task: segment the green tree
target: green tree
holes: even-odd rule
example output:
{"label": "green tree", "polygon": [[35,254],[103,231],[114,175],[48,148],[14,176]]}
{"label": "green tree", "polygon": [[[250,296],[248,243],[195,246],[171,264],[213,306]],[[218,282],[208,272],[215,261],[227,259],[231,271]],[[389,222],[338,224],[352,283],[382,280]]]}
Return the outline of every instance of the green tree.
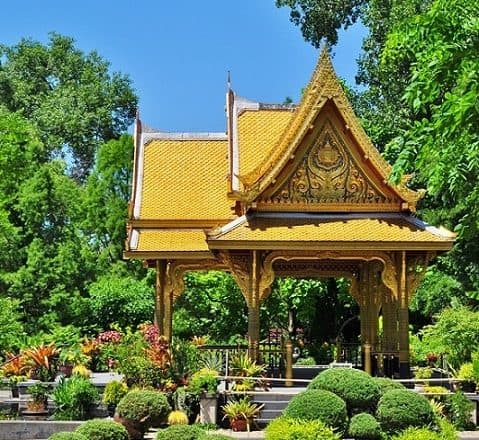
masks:
{"label": "green tree", "polygon": [[320,46],[321,42],[325,40],[332,44],[336,44],[338,39],[338,30],[342,27],[346,28],[356,22],[360,15],[362,6],[368,2],[365,0],[276,0],[276,7],[288,7],[291,9],[290,14],[291,21],[296,25],[300,26],[304,38],[316,47]]}
{"label": "green tree", "polygon": [[21,315],[18,310],[18,302],[9,298],[0,298],[0,353],[18,348],[20,338],[23,333],[23,326],[21,322]]}
{"label": "green tree", "polygon": [[471,361],[471,357],[472,353],[476,352],[479,344],[479,313],[462,306],[454,308],[445,308],[437,317],[437,321],[432,325],[426,327],[422,332],[422,342],[425,346],[434,348],[432,351],[444,353],[448,355],[448,360],[455,369],[465,362]]}
{"label": "green tree", "polygon": [[479,88],[478,72],[479,68],[479,6],[471,0],[456,0],[449,2],[442,0],[434,0],[429,9],[400,24],[389,36],[382,55],[381,66],[386,71],[393,71],[397,65],[409,64],[404,101],[415,114],[415,118],[403,132],[390,143],[389,149],[397,151],[397,160],[394,167],[393,178],[397,180],[404,173],[415,173],[415,180],[426,186],[430,195],[428,202],[433,211],[429,213],[433,219],[443,221],[459,233],[456,247],[452,255],[451,272],[463,285],[466,290],[479,290],[478,242],[479,234],[479,204],[479,188],[477,184],[479,177],[479,110],[477,103]]}
{"label": "green tree", "polygon": [[247,331],[247,309],[245,301],[236,283],[230,275],[222,272],[214,271],[207,272],[190,272],[185,275],[185,291],[176,301],[173,318],[173,330],[175,336],[189,339],[194,336],[200,336],[209,335],[213,341],[226,343],[231,341],[238,336],[245,336]]}
{"label": "green tree", "polygon": [[130,186],[132,174],[133,152],[133,140],[130,135],[124,134],[117,140],[112,140],[100,146],[94,168],[85,185],[85,194],[83,206],[84,217],[83,228],[89,239],[91,245],[108,265],[121,259],[124,244],[126,237],[125,219],[127,218],[128,203],[130,194]]}
{"label": "green tree", "polygon": [[74,39],[51,32],[49,41],[47,45],[27,39],[22,39],[17,45],[11,46],[0,45],[0,102],[11,111],[19,111],[38,127],[42,139],[50,157],[71,155],[73,162],[73,175],[82,180],[89,172],[93,164],[97,148],[104,142],[117,137],[131,124],[136,110],[137,98],[132,89],[130,79],[121,73],[109,73],[109,63],[95,52],[85,54],[74,46]]}
{"label": "green tree", "polygon": [[100,277],[88,287],[89,296],[79,306],[80,311],[78,326],[91,333],[118,327],[122,329],[129,327],[135,328],[142,322],[153,321],[154,303],[154,290],[148,278],[138,280],[128,274],[124,268],[118,265],[117,270]]}

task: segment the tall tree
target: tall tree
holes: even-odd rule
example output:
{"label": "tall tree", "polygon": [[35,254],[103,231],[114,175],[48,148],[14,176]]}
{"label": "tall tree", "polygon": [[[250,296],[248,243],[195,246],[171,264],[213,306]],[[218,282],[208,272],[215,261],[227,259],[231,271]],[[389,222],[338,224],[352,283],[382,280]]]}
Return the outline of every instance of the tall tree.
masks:
{"label": "tall tree", "polygon": [[477,104],[479,92],[479,6],[473,0],[434,0],[429,9],[400,24],[388,37],[381,59],[381,68],[387,72],[395,71],[396,66],[407,64],[411,67],[407,73],[404,101],[416,117],[403,132],[390,143],[389,148],[398,152],[393,177],[397,179],[404,173],[415,173],[415,180],[426,186],[430,195],[428,216],[438,221],[445,222],[459,233],[457,245],[451,256],[453,263],[448,267],[462,282],[465,289],[479,291],[479,203],[479,108]]}
{"label": "tall tree", "polygon": [[276,7],[288,7],[291,9],[290,14],[290,18],[293,23],[299,26],[305,39],[317,47],[325,40],[333,45],[337,43],[338,37],[338,30],[342,27],[346,28],[356,22],[360,15],[362,6],[367,3],[367,0],[276,0]]}
{"label": "tall tree", "polygon": [[85,54],[75,47],[73,38],[52,33],[47,45],[28,39],[22,39],[17,45],[11,46],[0,45],[0,104],[5,106],[11,111],[19,111],[39,128],[41,138],[49,153],[49,157],[67,156],[73,159],[72,174],[82,181],[88,174],[93,164],[97,148],[104,142],[117,137],[132,123],[137,104],[137,99],[131,86],[131,81],[126,75],[109,72],[109,63],[95,52]]}
{"label": "tall tree", "polygon": [[126,235],[125,219],[127,218],[127,213],[132,173],[133,153],[133,137],[124,133],[119,139],[110,141],[100,146],[92,173],[87,180],[84,193],[83,206],[84,220],[82,224],[83,229],[88,236],[91,245],[106,264],[110,264],[121,259]]}

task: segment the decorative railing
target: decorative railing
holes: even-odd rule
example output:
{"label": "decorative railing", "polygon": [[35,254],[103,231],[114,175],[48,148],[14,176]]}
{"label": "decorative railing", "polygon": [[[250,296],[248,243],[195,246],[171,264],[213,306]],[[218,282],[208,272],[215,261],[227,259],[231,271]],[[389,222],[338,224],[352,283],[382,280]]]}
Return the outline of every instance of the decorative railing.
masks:
{"label": "decorative railing", "polygon": [[[283,349],[280,344],[267,342],[259,344],[259,363],[264,364],[267,370],[267,377],[278,378],[284,377],[285,369],[285,354]],[[197,348],[203,353],[208,353],[209,356],[218,358],[222,366],[222,371],[226,377],[229,375],[231,371],[230,365],[232,360],[240,354],[248,352],[248,345],[202,345]]]}

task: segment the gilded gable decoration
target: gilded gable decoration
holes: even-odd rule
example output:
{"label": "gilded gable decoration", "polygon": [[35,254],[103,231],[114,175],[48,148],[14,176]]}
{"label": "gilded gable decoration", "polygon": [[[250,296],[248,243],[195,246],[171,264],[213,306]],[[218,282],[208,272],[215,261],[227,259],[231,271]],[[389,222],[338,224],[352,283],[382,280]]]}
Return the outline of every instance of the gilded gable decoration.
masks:
{"label": "gilded gable decoration", "polygon": [[272,203],[339,203],[343,202],[354,203],[382,203],[392,201],[379,191],[363,171],[356,165],[343,140],[338,134],[331,123],[327,121],[323,126],[320,133],[307,151],[296,170],[276,193],[271,197]]}
{"label": "gilded gable decoration", "polygon": [[[336,146],[340,145],[347,150],[355,149],[354,154],[367,160],[370,165],[368,172],[374,172],[380,185],[376,184],[373,192],[359,171],[350,169],[350,179],[342,183],[345,189],[343,198],[339,196],[340,188],[335,188],[337,181],[326,192],[322,192],[320,200],[338,200],[344,203],[370,203],[376,199],[381,211],[387,204],[386,211],[415,211],[417,201],[423,196],[423,192],[411,190],[405,186],[405,180],[396,186],[388,182],[391,168],[376,149],[361,126],[348,100],[334,71],[327,49],[325,48],[322,52],[315,71],[299,105],[278,139],[271,153],[263,158],[253,170],[246,174],[237,176],[243,187],[231,193],[231,197],[243,203],[246,209],[268,200],[273,204],[284,201],[281,196],[286,188],[272,196],[271,187],[277,185],[278,177],[291,165],[291,161],[299,154],[304,154],[303,145],[305,141],[316,129],[316,125],[326,117],[334,116],[332,124],[336,130],[345,135],[332,137]],[[303,174],[304,169],[297,168],[298,191],[293,191],[292,195],[309,204],[311,199],[316,201],[316,196],[302,194],[304,182],[308,185],[309,191],[315,192],[315,182],[302,180],[309,173]],[[355,186],[360,183],[369,188],[363,193]],[[344,137],[348,138],[347,146],[340,142]],[[362,208],[347,206],[348,211]],[[348,184],[352,184],[351,191],[346,190]],[[327,180],[329,171],[322,173]],[[272,210],[263,204],[261,209]],[[353,182],[353,174],[358,176]],[[338,210],[336,206],[328,210]],[[291,194],[291,188],[286,190]],[[323,171],[325,170],[323,157]],[[327,149],[322,154],[327,154]]]}

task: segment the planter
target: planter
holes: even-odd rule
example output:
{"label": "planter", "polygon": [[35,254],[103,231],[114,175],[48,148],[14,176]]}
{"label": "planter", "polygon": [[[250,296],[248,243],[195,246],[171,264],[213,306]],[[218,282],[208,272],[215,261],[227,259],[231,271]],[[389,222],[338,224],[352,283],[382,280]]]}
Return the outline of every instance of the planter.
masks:
{"label": "planter", "polygon": [[216,424],[217,420],[217,414],[218,402],[216,394],[201,394],[200,399],[200,423],[205,424]]}
{"label": "planter", "polygon": [[109,417],[114,417],[116,409],[116,404],[108,404],[107,407],[107,412]]}
{"label": "planter", "polygon": [[235,432],[242,432],[247,431],[248,427],[248,422],[247,420],[242,418],[243,419],[236,419],[230,420],[231,429]]}
{"label": "planter", "polygon": [[19,398],[19,390],[18,385],[15,384],[10,386],[11,393],[11,397],[14,398]]}
{"label": "planter", "polygon": [[48,410],[44,409],[45,410],[28,410],[28,409],[22,411],[22,418],[25,420],[45,420],[47,419],[49,414]]}
{"label": "planter", "polygon": [[123,418],[115,414],[114,417],[114,421],[122,424],[126,429],[128,433],[130,440],[141,440],[144,438],[144,434],[143,427],[142,423],[134,420]]}
{"label": "planter", "polygon": [[460,383],[460,388],[463,392],[468,393],[474,393],[476,390],[476,383],[471,381],[464,381]]}

